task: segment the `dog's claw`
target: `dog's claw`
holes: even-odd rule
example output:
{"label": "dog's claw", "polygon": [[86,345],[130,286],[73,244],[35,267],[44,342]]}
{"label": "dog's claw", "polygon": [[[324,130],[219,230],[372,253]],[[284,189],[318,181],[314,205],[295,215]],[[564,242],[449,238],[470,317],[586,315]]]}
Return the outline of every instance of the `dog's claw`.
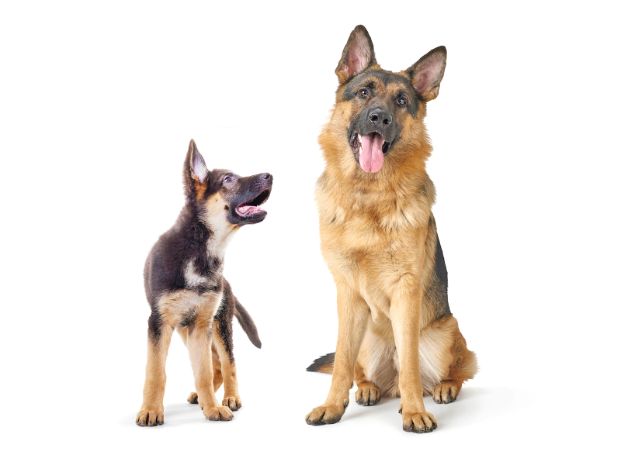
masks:
{"label": "dog's claw", "polygon": [[143,407],[138,413],[136,419],[136,424],[139,426],[156,426],[164,424],[164,413],[163,406],[159,407]]}
{"label": "dog's claw", "polygon": [[204,407],[203,410],[206,418],[211,421],[229,421],[233,419],[233,414],[229,407],[225,406],[213,406],[209,407]]}
{"label": "dog's claw", "polygon": [[370,382],[359,383],[356,393],[356,402],[361,405],[366,406],[371,406],[377,404],[381,398],[381,393],[378,387],[374,384]]}
{"label": "dog's claw", "polygon": [[337,405],[323,405],[312,410],[306,417],[306,423],[310,425],[318,425],[333,424],[339,421],[343,415],[345,410],[345,406],[340,407]]}
{"label": "dog's claw", "polygon": [[239,410],[242,406],[241,399],[237,396],[228,396],[223,399],[222,404],[222,405],[228,407],[231,411],[235,411]]}
{"label": "dog's claw", "polygon": [[403,430],[407,432],[424,433],[431,432],[437,428],[437,424],[435,419],[429,412],[417,412],[411,413],[406,412],[402,413],[403,425]]}
{"label": "dog's claw", "polygon": [[447,404],[452,402],[456,400],[460,390],[461,385],[453,382],[447,381],[449,382],[443,382],[435,386],[433,390],[433,400],[437,403],[443,404]]}

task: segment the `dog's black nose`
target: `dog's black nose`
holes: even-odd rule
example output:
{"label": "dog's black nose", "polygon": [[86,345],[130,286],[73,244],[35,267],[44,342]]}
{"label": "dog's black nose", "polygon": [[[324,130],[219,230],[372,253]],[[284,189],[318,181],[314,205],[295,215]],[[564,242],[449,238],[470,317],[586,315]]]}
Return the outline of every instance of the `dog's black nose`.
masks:
{"label": "dog's black nose", "polygon": [[271,182],[273,178],[273,176],[269,173],[262,173],[264,174],[260,174],[259,177],[260,179],[267,182]]}
{"label": "dog's black nose", "polygon": [[381,108],[375,108],[369,112],[368,117],[369,121],[374,125],[379,126],[389,126],[392,122],[392,115],[388,112]]}

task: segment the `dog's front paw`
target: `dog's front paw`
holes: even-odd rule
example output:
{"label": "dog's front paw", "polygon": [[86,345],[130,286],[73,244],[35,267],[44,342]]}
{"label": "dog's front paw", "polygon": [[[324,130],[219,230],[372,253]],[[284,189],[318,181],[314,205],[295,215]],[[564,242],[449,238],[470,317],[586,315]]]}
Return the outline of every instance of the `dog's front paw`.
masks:
{"label": "dog's front paw", "polygon": [[164,411],[163,406],[153,407],[147,407],[143,406],[136,416],[136,424],[140,426],[153,426],[162,425],[164,422]]}
{"label": "dog's front paw", "polygon": [[314,409],[307,415],[306,420],[307,424],[312,425],[318,425],[331,424],[335,423],[339,421],[343,415],[345,410],[345,406],[333,405],[323,405]]}
{"label": "dog's front paw", "polygon": [[425,433],[435,430],[437,426],[435,419],[429,412],[402,412],[403,430],[408,432]]}
{"label": "dog's front paw", "polygon": [[203,407],[203,412],[206,418],[211,421],[229,421],[233,419],[233,414],[229,407],[225,406],[216,406]]}
{"label": "dog's front paw", "polygon": [[223,399],[222,404],[223,406],[227,406],[231,411],[235,411],[239,410],[242,406],[241,400],[238,395],[235,395],[231,396],[225,396]]}
{"label": "dog's front paw", "polygon": [[371,382],[363,382],[358,384],[358,388],[356,392],[356,402],[361,405],[366,406],[370,406],[374,405],[379,401],[381,397],[381,393],[379,388],[375,384]]}

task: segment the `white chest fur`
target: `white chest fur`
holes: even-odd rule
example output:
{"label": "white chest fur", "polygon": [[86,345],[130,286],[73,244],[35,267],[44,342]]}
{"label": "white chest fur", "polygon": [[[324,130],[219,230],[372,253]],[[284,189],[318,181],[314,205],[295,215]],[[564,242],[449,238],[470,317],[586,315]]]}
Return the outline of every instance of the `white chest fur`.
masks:
{"label": "white chest fur", "polygon": [[208,279],[197,272],[195,265],[194,260],[190,260],[187,264],[184,270],[184,279],[187,287],[194,288],[192,287],[204,286],[208,284]]}
{"label": "white chest fur", "polygon": [[207,254],[222,260],[223,259],[226,247],[232,235],[239,228],[228,221],[228,211],[226,210],[224,201],[220,196],[216,195],[208,201],[207,209],[204,218],[205,223],[209,229],[211,234],[207,244]]}

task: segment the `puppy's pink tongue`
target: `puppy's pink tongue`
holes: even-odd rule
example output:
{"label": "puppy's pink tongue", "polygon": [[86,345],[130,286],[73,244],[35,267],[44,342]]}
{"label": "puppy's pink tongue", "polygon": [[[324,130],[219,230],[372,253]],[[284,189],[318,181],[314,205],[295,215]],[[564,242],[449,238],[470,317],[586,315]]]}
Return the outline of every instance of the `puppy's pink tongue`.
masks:
{"label": "puppy's pink tongue", "polygon": [[248,216],[253,215],[263,210],[259,207],[250,205],[245,205],[243,206],[238,206],[236,209],[237,213],[241,216]]}
{"label": "puppy's pink tongue", "polygon": [[382,168],[384,161],[384,155],[382,149],[384,143],[384,139],[379,134],[376,133],[363,136],[359,135],[360,145],[359,160],[361,168],[366,172],[371,173],[377,173]]}

